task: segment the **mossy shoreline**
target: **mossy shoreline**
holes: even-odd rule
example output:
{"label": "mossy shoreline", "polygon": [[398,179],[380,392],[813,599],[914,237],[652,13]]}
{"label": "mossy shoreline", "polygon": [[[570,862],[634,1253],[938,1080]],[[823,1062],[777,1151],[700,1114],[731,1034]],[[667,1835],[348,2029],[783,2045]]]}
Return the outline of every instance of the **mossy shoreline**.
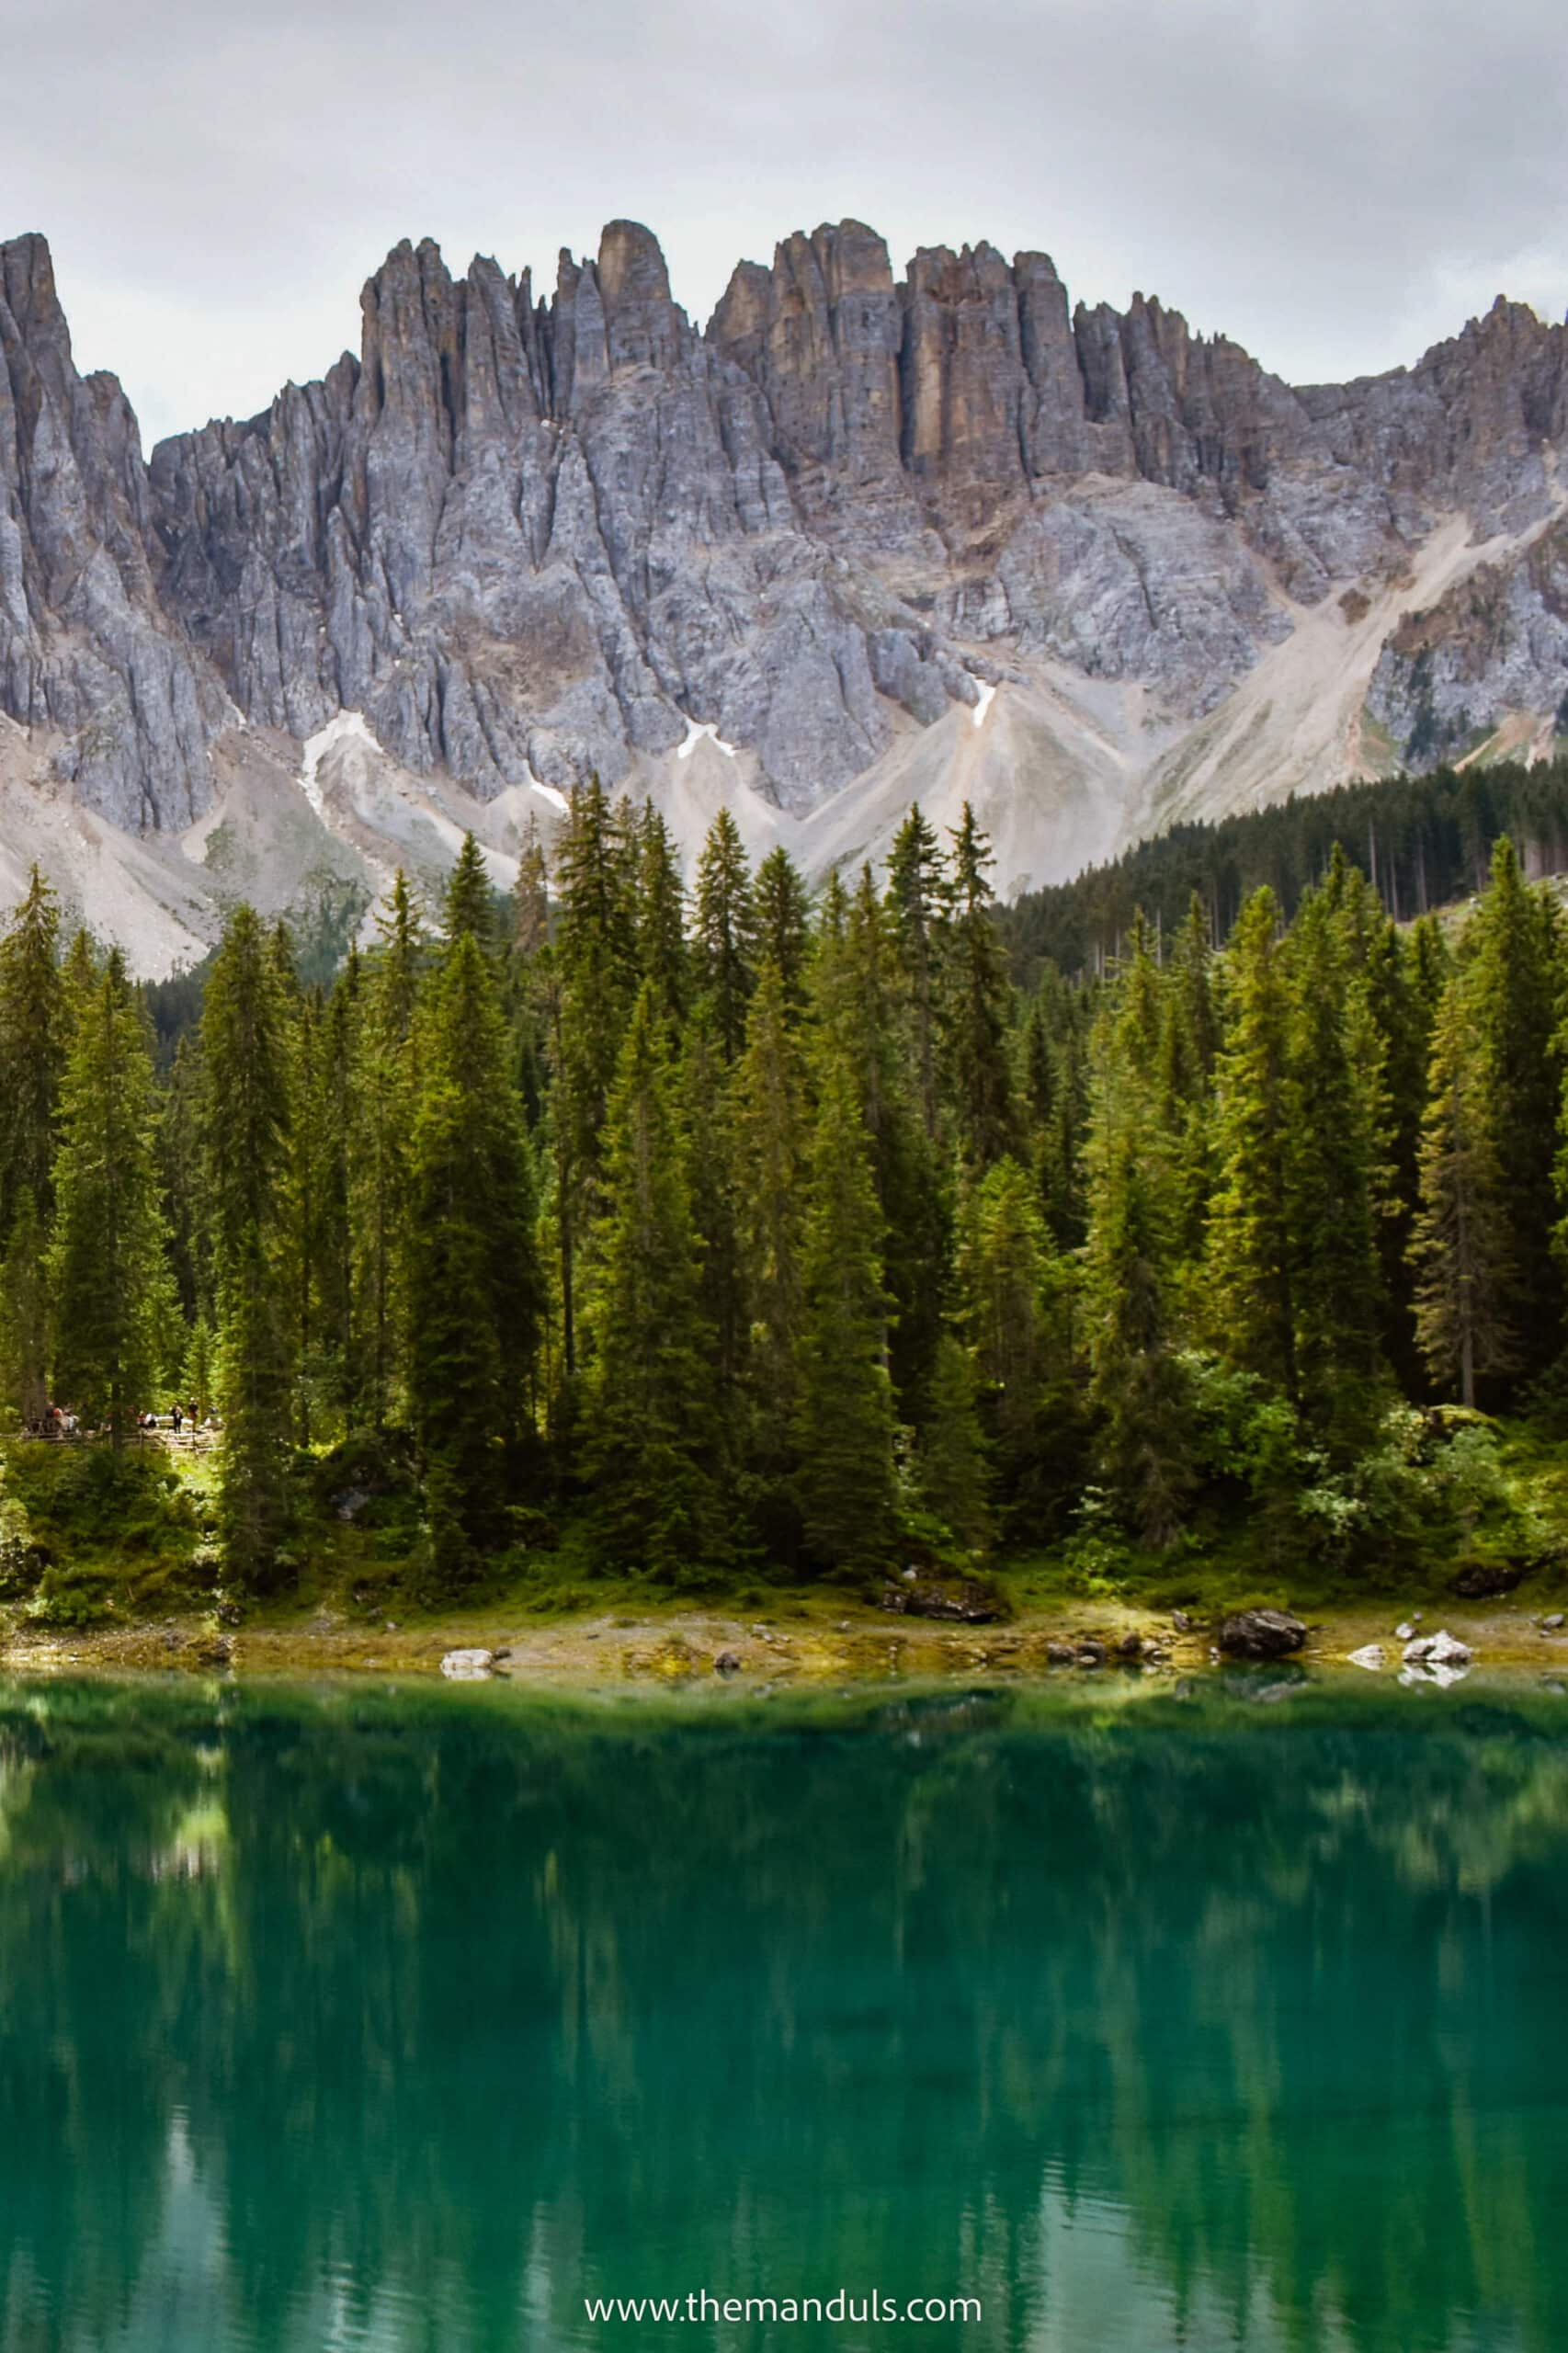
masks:
{"label": "mossy shoreline", "polygon": [[[153,1620],[66,1631],[15,1620],[0,1635],[0,1667],[10,1674],[168,1673],[252,1677],[347,1675],[388,1678],[439,1674],[443,1657],[453,1649],[477,1647],[501,1654],[494,1673],[516,1683],[566,1688],[688,1686],[702,1682],[739,1688],[964,1680],[983,1677],[1163,1686],[1191,1676],[1230,1671],[1215,1665],[1213,1625],[1173,1626],[1171,1614],[1120,1601],[1028,1608],[1001,1622],[973,1627],[908,1620],[841,1595],[782,1593],[762,1613],[645,1599],[639,1608],[573,1608],[533,1618],[501,1599],[414,1620],[372,1624],[334,1608],[274,1613],[228,1628],[208,1611],[188,1611]],[[1418,1599],[1426,1630],[1446,1626],[1474,1650],[1478,1673],[1568,1680],[1568,1631],[1543,1631],[1538,1622],[1555,1596],[1475,1605]],[[1363,1679],[1347,1657],[1365,1643],[1382,1643],[1389,1665],[1374,1680],[1391,1681],[1400,1665],[1395,1608],[1383,1601],[1303,1614],[1310,1629],[1305,1651],[1273,1671],[1283,1676],[1338,1669]],[[1109,1655],[1096,1668],[1053,1664],[1050,1650],[1088,1639],[1103,1643]],[[1162,1653],[1156,1661],[1120,1659],[1117,1645],[1134,1633]],[[718,1669],[725,1654],[740,1662],[733,1673]]]}
{"label": "mossy shoreline", "polygon": [[[249,1675],[437,1673],[446,1652],[468,1646],[509,1654],[500,1667],[515,1678],[563,1686],[679,1685],[719,1676],[717,1659],[733,1653],[742,1685],[1075,1674],[1050,1652],[1094,1639],[1108,1654],[1101,1672],[1159,1677],[1208,1671],[1222,1618],[1247,1606],[1287,1608],[1308,1623],[1307,1665],[1331,1668],[1365,1643],[1382,1642],[1395,1668],[1394,1626],[1419,1612],[1426,1631],[1445,1626],[1471,1644],[1482,1667],[1568,1675],[1568,1635],[1542,1632],[1540,1620],[1568,1608],[1568,1471],[1558,1438],[1515,1427],[1504,1440],[1504,1506],[1464,1552],[1407,1552],[1364,1563],[1321,1557],[1281,1563],[1262,1523],[1236,1515],[1165,1552],[1138,1552],[1096,1530],[1081,1530],[1052,1551],[974,1569],[996,1609],[992,1623],[944,1623],[882,1606],[897,1577],[792,1583],[760,1572],[671,1586],[636,1576],[602,1574],[568,1531],[554,1544],[517,1548],[460,1600],[424,1607],[410,1568],[414,1503],[400,1490],[383,1501],[325,1458],[283,1590],[259,1597],[229,1587],[212,1540],[216,1458],[150,1448],[117,1461],[105,1450],[0,1441],[0,1665],[10,1671],[194,1672]],[[1488,1598],[1454,1590],[1479,1564],[1513,1588]],[[1154,1661],[1117,1655],[1134,1635]]]}

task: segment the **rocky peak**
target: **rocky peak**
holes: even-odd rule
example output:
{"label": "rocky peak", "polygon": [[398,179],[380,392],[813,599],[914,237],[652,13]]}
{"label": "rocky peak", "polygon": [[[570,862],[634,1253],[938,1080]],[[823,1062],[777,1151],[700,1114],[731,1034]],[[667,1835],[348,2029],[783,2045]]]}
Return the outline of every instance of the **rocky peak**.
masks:
{"label": "rocky peak", "polygon": [[611,370],[642,365],[664,370],[676,364],[690,333],[684,315],[672,301],[666,265],[659,244],[648,228],[627,220],[609,222],[602,233],[597,262],[598,289],[604,313],[608,365]]}
{"label": "rocky peak", "polygon": [[46,241],[35,233],[0,246],[0,710],[21,725],[51,735],[52,772],[75,785],[87,804],[121,819],[188,822],[210,795],[206,746],[222,694],[215,679],[201,672],[159,608],[154,591],[155,512],[133,415],[114,376],[77,373]]}
{"label": "rocky peak", "polygon": [[[676,305],[657,239],[637,222],[609,222],[591,259],[562,253],[547,295],[483,256],[455,278],[433,242],[397,244],[364,288],[360,351],[252,418],[172,437],[143,467],[134,421],[114,377],[78,375],[43,239],[0,246],[0,711],[29,731],[24,759],[129,828],[178,828],[207,805],[244,725],[301,743],[347,712],[399,776],[538,814],[584,773],[701,806],[692,778],[718,779],[757,826],[809,822],[839,794],[852,813],[818,826],[816,857],[858,856],[919,789],[1006,757],[1008,793],[1073,806],[1075,850],[1030,849],[1029,861],[1098,854],[1169,759],[1210,796],[1265,790],[1274,688],[1250,716],[1248,675],[1286,659],[1302,607],[1355,631],[1354,712],[1338,711],[1308,662],[1278,789],[1343,773],[1362,699],[1390,735],[1418,743],[1493,700],[1545,698],[1562,627],[1559,538],[1532,539],[1556,512],[1568,418],[1568,332],[1505,302],[1409,369],[1339,387],[1293,388],[1153,297],[1074,309],[1048,254],[931,245],[898,278],[874,230],[850,219],[781,239],[769,264],[740,263],[703,333]],[[1518,659],[1489,651],[1470,620],[1413,635],[1376,619],[1408,575],[1410,606],[1437,605],[1466,564],[1468,535],[1495,542],[1496,602]],[[1233,733],[1204,730],[1237,697]]]}
{"label": "rocky peak", "polygon": [[886,244],[874,232],[856,221],[793,234],[777,245],[771,270],[749,262],[738,266],[707,330],[713,347],[754,380],[763,394],[780,460],[791,474],[806,477],[802,489],[810,505],[832,504],[842,494],[894,489],[902,499],[901,458],[902,415],[899,367],[903,328]]}

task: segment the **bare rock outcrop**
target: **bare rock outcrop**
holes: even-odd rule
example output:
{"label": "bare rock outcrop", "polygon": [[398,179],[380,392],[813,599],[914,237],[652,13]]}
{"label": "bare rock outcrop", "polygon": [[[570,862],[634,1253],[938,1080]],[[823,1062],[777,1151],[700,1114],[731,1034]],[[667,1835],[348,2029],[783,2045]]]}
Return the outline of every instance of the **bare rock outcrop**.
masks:
{"label": "bare rock outcrop", "polygon": [[[0,712],[25,733],[22,766],[131,833],[180,832],[225,791],[243,741],[264,741],[276,768],[347,712],[374,757],[481,802],[564,791],[592,769],[612,786],[653,790],[704,736],[764,832],[865,791],[870,814],[826,828],[835,841],[874,849],[911,779],[971,778],[991,690],[1002,686],[1023,715],[1001,743],[1042,748],[983,789],[1040,798],[1040,815],[1017,831],[1056,871],[1115,835],[1112,781],[1127,806],[1306,617],[1393,599],[1439,530],[1459,534],[1432,599],[1393,610],[1353,690],[1399,757],[1417,766],[1509,726],[1504,747],[1546,748],[1568,709],[1568,581],[1559,467],[1568,432],[1568,332],[1505,301],[1410,369],[1342,386],[1294,389],[1153,298],[1074,310],[1048,255],[928,247],[897,278],[882,239],[853,220],[784,238],[768,264],[742,262],[704,331],[677,307],[653,233],[618,220],[589,259],[562,254],[547,293],[482,257],[455,278],[433,243],[399,244],[364,288],[358,350],[248,421],[217,421],[164,442],[144,465],[134,419],[114,378],[79,375],[41,237],[0,245]],[[1342,764],[1356,730],[1324,703],[1323,762]],[[1267,712],[1236,732],[1253,796]],[[1202,805],[1222,810],[1229,769],[1217,756]]]}

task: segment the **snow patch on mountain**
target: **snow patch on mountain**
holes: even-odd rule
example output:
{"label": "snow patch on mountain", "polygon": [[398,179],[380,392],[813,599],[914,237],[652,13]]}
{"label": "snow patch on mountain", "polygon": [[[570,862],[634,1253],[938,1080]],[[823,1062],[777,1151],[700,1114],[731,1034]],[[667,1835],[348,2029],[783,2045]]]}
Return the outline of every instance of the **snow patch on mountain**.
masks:
{"label": "snow patch on mountain", "polygon": [[357,739],[374,751],[380,748],[360,710],[343,710],[303,743],[299,783],[316,815],[325,818],[324,801],[320,782],[320,768],[325,755],[341,743]]}

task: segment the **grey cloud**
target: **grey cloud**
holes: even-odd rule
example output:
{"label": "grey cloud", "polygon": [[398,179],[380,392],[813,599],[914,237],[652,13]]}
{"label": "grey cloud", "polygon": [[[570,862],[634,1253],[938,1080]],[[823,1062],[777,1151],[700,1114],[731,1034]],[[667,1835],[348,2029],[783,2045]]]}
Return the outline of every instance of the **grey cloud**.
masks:
{"label": "grey cloud", "polygon": [[435,234],[460,268],[474,249],[549,276],[558,244],[593,245],[604,219],[631,213],[661,233],[678,298],[702,318],[742,254],[766,258],[778,235],[849,212],[874,222],[900,261],[920,242],[975,240],[1051,249],[1074,293],[1120,301],[1138,285],[1301,381],[1407,360],[1505,289],[1559,313],[1568,296],[1568,223],[1562,205],[1568,74],[1556,11],[1539,0],[949,0],[835,7],[811,0],[772,16],[730,0],[585,0],[575,7],[346,0],[226,15],[180,0],[82,0],[47,7],[24,0],[8,8],[0,235],[36,226],[49,233],[83,361],[119,369],[151,438],[213,413],[247,413],[357,340],[358,284],[397,237]]}

